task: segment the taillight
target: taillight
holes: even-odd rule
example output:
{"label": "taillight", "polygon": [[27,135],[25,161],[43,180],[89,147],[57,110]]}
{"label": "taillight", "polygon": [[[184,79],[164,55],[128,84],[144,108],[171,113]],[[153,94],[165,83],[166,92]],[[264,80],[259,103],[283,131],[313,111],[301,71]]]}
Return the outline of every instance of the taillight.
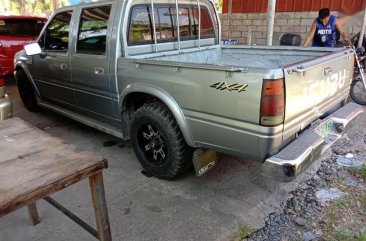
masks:
{"label": "taillight", "polygon": [[284,83],[283,79],[276,79],[274,80],[263,80],[262,95],[261,103],[260,120],[260,124],[264,126],[275,126],[284,123],[285,107],[285,102]]}

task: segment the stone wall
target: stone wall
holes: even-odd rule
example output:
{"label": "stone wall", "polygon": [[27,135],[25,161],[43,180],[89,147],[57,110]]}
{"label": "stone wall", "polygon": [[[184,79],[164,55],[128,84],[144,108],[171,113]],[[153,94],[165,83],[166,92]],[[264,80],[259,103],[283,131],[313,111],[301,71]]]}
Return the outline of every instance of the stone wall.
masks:
{"label": "stone wall", "polygon": [[[239,44],[247,44],[248,42],[249,33],[251,32],[251,44],[262,45],[266,44],[267,30],[267,13],[236,13],[231,15],[230,20],[228,14],[221,14],[222,39],[233,39],[237,40]],[[279,38],[285,33],[300,34],[303,42],[310,29],[313,21],[318,16],[318,12],[285,12],[283,13],[276,13],[274,30],[273,41],[274,46],[279,44]],[[360,31],[363,16],[353,17],[345,27],[346,31],[352,36]],[[338,12],[332,12],[332,14],[337,16]]]}

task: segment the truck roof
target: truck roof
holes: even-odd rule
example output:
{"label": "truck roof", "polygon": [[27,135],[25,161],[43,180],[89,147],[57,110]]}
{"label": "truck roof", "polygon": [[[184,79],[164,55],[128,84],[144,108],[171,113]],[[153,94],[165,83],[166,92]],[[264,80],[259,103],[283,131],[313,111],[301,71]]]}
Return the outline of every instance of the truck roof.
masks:
{"label": "truck roof", "polygon": [[4,20],[13,19],[29,19],[42,20],[47,21],[47,18],[43,17],[33,16],[29,16],[13,15],[9,15],[3,16],[5,15],[0,15],[0,19]]}
{"label": "truck roof", "polygon": [[[113,3],[117,1],[115,0],[100,0],[96,2],[81,3],[64,7],[55,10],[55,12],[58,12],[75,8],[75,7],[84,6],[82,7],[89,6],[94,6],[109,3]],[[129,2],[133,1],[139,4],[142,4],[151,3],[151,0],[126,0],[124,1]],[[153,0],[155,4],[167,3],[171,3],[176,1],[166,0]],[[179,0],[179,4],[183,4],[193,2],[197,2],[197,0]],[[213,2],[213,0],[199,0],[201,3],[205,2],[210,1],[208,2]]]}
{"label": "truck roof", "polygon": [[73,5],[71,5],[63,7],[60,8],[55,10],[55,12],[57,12],[70,9],[81,6],[91,6],[103,4],[108,3],[113,3],[117,1],[115,0],[98,0],[97,2],[93,2],[81,3]]}

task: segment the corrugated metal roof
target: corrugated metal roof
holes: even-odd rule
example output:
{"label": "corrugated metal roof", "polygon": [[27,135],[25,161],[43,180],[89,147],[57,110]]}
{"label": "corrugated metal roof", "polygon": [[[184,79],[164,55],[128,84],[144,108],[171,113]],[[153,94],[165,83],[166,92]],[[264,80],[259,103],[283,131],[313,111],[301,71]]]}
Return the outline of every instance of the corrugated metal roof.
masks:
{"label": "corrugated metal roof", "polygon": [[[297,12],[318,11],[320,8],[327,7],[334,11],[339,11],[343,12],[347,14],[353,14],[362,10],[366,4],[366,0],[303,0],[277,0],[276,12]],[[267,12],[268,0],[232,0],[232,13],[262,13]],[[223,13],[228,13],[229,0],[223,0]]]}

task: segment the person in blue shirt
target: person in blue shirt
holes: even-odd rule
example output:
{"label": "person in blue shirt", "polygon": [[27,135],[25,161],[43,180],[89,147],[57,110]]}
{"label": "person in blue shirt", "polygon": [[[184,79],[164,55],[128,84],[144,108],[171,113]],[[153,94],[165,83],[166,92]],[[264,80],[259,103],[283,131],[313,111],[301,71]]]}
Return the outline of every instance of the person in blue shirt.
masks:
{"label": "person in blue shirt", "polygon": [[336,43],[337,30],[344,40],[349,46],[351,43],[350,38],[346,31],[344,30],[343,25],[348,18],[338,18],[330,14],[330,8],[322,8],[319,12],[319,16],[314,20],[310,31],[307,35],[304,42],[303,47],[309,47],[311,42],[311,47],[335,47]]}

